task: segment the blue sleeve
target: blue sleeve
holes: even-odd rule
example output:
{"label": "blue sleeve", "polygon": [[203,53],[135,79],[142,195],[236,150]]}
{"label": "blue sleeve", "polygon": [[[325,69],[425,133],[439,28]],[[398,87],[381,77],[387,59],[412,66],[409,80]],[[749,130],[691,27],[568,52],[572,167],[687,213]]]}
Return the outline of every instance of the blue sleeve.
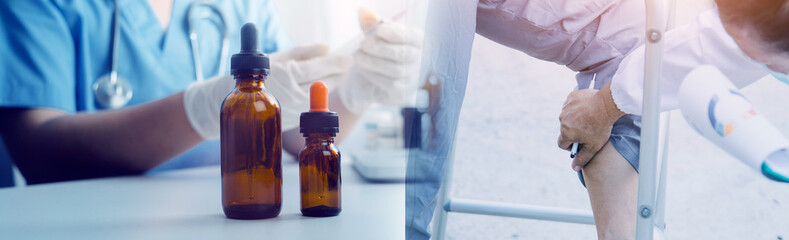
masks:
{"label": "blue sleeve", "polygon": [[38,0],[8,0],[0,2],[0,57],[0,103],[0,107],[51,108],[72,112],[76,111],[75,74],[75,43],[60,9],[48,1]]}
{"label": "blue sleeve", "polygon": [[292,40],[285,30],[279,18],[279,14],[276,13],[277,9],[271,0],[264,0],[262,3],[261,13],[259,14],[258,25],[261,26],[261,30],[263,33],[263,37],[261,40],[261,50],[265,53],[271,53],[290,48],[292,47]]}

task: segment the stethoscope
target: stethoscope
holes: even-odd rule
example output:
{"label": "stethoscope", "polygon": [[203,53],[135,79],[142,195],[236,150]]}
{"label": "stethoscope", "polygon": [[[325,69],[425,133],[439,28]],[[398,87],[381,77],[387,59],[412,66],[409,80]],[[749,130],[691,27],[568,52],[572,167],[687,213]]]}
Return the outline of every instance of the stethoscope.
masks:
{"label": "stethoscope", "polygon": [[[120,32],[119,13],[119,8],[116,0],[115,1],[113,20],[114,21],[113,30],[111,65],[111,71],[96,80],[93,85],[93,89],[96,100],[101,106],[110,109],[116,109],[125,106],[130,100],[133,94],[133,90],[129,82],[118,76],[117,69],[119,36]],[[203,81],[203,76],[202,67],[199,56],[198,43],[198,34],[196,30],[200,20],[209,18],[211,14],[205,11],[199,12],[199,16],[193,17],[193,14],[200,5],[207,7],[219,18],[222,35],[222,42],[220,51],[220,59],[217,72],[221,73],[225,66],[229,49],[229,33],[226,24],[224,15],[217,6],[208,2],[208,0],[201,0],[193,3],[189,6],[187,14],[188,22],[188,29],[194,67],[195,69],[196,81]]]}

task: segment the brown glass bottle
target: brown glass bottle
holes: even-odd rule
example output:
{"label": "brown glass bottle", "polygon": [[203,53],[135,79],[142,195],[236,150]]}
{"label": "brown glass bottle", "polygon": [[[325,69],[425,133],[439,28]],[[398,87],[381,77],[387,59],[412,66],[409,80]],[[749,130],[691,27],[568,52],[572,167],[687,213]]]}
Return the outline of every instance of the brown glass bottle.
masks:
{"label": "brown glass bottle", "polygon": [[341,211],[341,190],[340,155],[339,151],[334,144],[335,133],[312,133],[306,134],[306,139],[305,146],[299,155],[301,194],[301,211],[304,216],[337,216]]}
{"label": "brown glass bottle", "polygon": [[280,112],[279,105],[271,94],[263,86],[265,75],[251,75],[246,76],[236,76],[237,81],[236,88],[228,95],[223,104],[221,114],[221,164],[223,208],[227,218],[254,219],[275,217],[280,213],[281,207],[282,176],[281,171],[281,143]]}
{"label": "brown glass bottle", "polygon": [[236,86],[223,101],[220,116],[222,202],[224,213],[228,218],[241,219],[257,219],[275,217],[280,213],[282,197],[281,142],[281,128],[280,105],[264,85],[269,69],[268,58],[257,50],[255,25],[246,24],[242,30],[242,53],[235,54],[231,60],[231,71],[236,81]]}
{"label": "brown glass bottle", "polygon": [[305,136],[305,145],[299,154],[301,201],[301,211],[303,215],[316,217],[335,216],[341,212],[341,183],[340,164],[341,156],[339,150],[334,144],[334,137],[339,130],[337,113],[328,111],[328,90],[323,82],[318,81],[311,86],[311,108],[309,112],[302,113],[300,119],[300,132]]}

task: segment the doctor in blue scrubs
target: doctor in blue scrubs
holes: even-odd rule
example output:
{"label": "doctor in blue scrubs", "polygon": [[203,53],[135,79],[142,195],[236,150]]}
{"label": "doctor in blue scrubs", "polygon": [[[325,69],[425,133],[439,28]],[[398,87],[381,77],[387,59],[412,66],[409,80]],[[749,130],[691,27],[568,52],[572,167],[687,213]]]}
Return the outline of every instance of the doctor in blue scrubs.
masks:
{"label": "doctor in blue scrubs", "polygon": [[[203,75],[216,77],[197,82],[188,33],[187,10],[194,0],[100,0],[92,1],[70,0],[8,0],[0,2],[0,130],[4,145],[0,145],[0,152],[6,150],[29,184],[140,173],[219,163],[219,105],[235,83],[227,73],[230,66],[218,70],[222,31],[217,21],[207,20],[198,28],[199,52]],[[342,129],[351,129],[362,112],[372,103],[395,104],[403,101],[411,72],[415,72],[421,48],[420,34],[400,24],[386,23],[379,25],[372,34],[368,34],[352,57],[329,55],[325,45],[292,47],[270,0],[232,0],[213,3],[223,12],[225,25],[230,33],[229,53],[239,52],[239,28],[246,22],[254,22],[259,28],[261,52],[271,53],[271,72],[265,86],[280,100],[283,111],[283,146],[287,152],[295,153],[303,141],[296,130],[298,113],[307,109],[307,85],[316,80],[328,81],[331,88],[331,108],[343,115]],[[93,90],[95,81],[110,72],[113,47],[118,49],[117,72],[134,90],[130,100],[123,108],[109,109],[97,100]],[[117,46],[113,46],[115,3],[119,9],[119,37]]]}

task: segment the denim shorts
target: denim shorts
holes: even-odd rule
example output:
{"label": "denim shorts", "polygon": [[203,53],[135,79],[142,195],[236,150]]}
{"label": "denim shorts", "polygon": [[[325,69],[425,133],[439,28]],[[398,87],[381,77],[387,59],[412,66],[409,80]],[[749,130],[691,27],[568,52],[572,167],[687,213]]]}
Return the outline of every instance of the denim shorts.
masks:
{"label": "denim shorts", "polygon": [[[638,172],[639,160],[640,139],[641,123],[641,116],[628,114],[618,119],[613,126],[609,140],[613,146],[630,164]],[[582,171],[578,171],[578,175],[580,180],[585,187],[585,182],[583,176]]]}

